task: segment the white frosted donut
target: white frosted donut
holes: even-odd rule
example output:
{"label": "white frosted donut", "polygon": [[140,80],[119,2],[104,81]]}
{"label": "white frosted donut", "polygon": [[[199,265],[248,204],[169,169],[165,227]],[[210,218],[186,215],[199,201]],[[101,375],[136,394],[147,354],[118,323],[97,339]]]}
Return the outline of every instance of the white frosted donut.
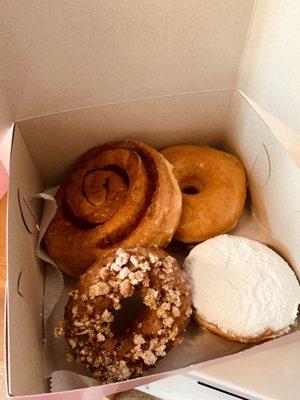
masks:
{"label": "white frosted donut", "polygon": [[287,263],[275,252],[261,243],[242,237],[226,235],[221,235],[206,241],[194,247],[185,261],[185,267],[190,273],[196,322],[212,332],[231,340],[249,343],[254,343],[278,336],[289,330],[290,325],[294,323],[296,318],[300,301],[300,287],[294,272]]}

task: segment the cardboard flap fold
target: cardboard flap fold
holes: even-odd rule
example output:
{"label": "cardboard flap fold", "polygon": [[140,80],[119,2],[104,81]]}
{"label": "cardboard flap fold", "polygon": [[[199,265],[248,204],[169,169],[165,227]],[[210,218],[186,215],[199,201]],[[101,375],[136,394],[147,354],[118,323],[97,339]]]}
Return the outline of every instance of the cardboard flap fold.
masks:
{"label": "cardboard flap fold", "polygon": [[[15,395],[42,392],[47,390],[43,374],[42,345],[43,340],[42,315],[44,276],[44,270],[35,254],[35,244],[37,240],[36,234],[29,229],[24,216],[21,212],[18,193],[22,193],[26,200],[31,194],[41,189],[41,182],[37,171],[26,148],[17,126],[14,133],[13,150],[11,162],[11,173],[8,212],[8,250],[7,254],[8,270],[8,307],[9,307],[7,332],[8,346],[9,350],[8,355],[9,393]],[[35,203],[33,209],[37,216],[40,211]],[[27,366],[30,361],[30,368]]]}
{"label": "cardboard flap fold", "polygon": [[256,112],[269,128],[287,152],[294,161],[299,168],[300,166],[300,135],[298,135],[292,130],[284,124],[277,118],[267,112],[259,105],[243,93],[244,92],[239,91],[239,92],[247,102]]}
{"label": "cardboard flap fold", "polygon": [[126,100],[139,99],[190,92],[220,89],[231,89],[235,87],[240,62],[253,5],[253,0],[236,1],[228,0],[190,0],[186,1],[176,0],[139,0],[123,1],[97,0],[70,2],[44,0],[42,8],[39,0],[23,2],[12,0],[0,2],[0,22],[1,86],[15,121],[71,109]]}
{"label": "cardboard flap fold", "polygon": [[250,195],[253,212],[255,216],[271,234],[274,239],[274,243],[270,243],[294,268],[296,273],[300,279],[300,248],[298,243],[300,235],[300,170],[282,144],[275,135],[275,131],[270,130],[265,115],[252,102],[251,106],[240,93],[236,92],[234,95],[231,109],[228,118],[227,133],[226,137],[228,146],[240,156],[248,173]]}

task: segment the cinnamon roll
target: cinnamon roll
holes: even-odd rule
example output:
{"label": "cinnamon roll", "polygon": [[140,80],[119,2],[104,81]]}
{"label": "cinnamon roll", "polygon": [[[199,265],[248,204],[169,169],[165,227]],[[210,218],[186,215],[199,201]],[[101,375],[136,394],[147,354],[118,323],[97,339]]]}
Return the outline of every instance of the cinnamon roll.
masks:
{"label": "cinnamon roll", "polygon": [[163,156],[152,148],[140,142],[128,140],[99,146],[89,151],[77,160],[61,185],[56,196],[57,206],[57,211],[44,236],[44,244],[55,263],[66,273],[78,278],[95,260],[99,260],[120,247],[127,248],[137,245],[146,246],[157,246],[163,248],[169,243],[178,225],[181,214],[181,193],[173,172],[173,168]]}

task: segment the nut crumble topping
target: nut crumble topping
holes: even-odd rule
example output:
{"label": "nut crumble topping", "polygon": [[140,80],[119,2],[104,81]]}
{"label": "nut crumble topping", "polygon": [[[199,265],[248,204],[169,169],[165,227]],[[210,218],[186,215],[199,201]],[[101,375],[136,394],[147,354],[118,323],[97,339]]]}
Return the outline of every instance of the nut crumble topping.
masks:
{"label": "nut crumble topping", "polygon": [[90,287],[89,291],[89,295],[90,299],[94,299],[95,297],[108,294],[110,290],[109,286],[105,283],[100,281],[100,282],[97,283]]}
{"label": "nut crumble topping", "polygon": [[55,327],[54,330],[54,336],[55,338],[59,338],[65,335],[65,328],[62,326],[57,326],[59,327]]}
{"label": "nut crumble topping", "polygon": [[148,350],[143,353],[142,358],[144,361],[146,365],[152,365],[156,363],[157,359],[157,358],[151,350]]}
{"label": "nut crumble topping", "polygon": [[[65,335],[69,350],[66,357],[68,361],[84,362],[91,371],[94,378],[106,383],[119,381],[142,374],[146,368],[156,363],[158,359],[165,356],[167,349],[181,341],[179,337],[187,323],[191,312],[191,296],[187,281],[182,278],[182,273],[175,259],[169,256],[161,250],[156,250],[149,251],[138,247],[128,250],[118,249],[114,256],[110,257],[105,265],[92,267],[89,271],[80,278],[81,284],[79,288],[69,293],[69,302],[66,308],[66,318],[55,330],[55,337],[61,337]],[[121,308],[121,300],[132,296],[136,290],[140,291],[143,302],[148,308],[142,321],[138,321],[129,328],[127,334],[118,336],[111,329],[111,323],[115,320],[111,310],[117,310]],[[181,327],[179,332],[176,321],[182,320]]]}

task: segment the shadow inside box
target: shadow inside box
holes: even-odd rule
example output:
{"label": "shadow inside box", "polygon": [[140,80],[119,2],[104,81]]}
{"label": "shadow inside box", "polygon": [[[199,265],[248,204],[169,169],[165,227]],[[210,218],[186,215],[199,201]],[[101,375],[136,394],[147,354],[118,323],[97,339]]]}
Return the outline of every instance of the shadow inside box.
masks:
{"label": "shadow inside box", "polygon": [[170,349],[166,356],[157,363],[154,367],[150,368],[146,374],[149,375],[155,374],[186,367],[202,362],[229,355],[248,349],[253,346],[244,344],[232,342],[209,332],[200,327],[192,320],[191,320],[183,337],[183,341],[178,345]]}

